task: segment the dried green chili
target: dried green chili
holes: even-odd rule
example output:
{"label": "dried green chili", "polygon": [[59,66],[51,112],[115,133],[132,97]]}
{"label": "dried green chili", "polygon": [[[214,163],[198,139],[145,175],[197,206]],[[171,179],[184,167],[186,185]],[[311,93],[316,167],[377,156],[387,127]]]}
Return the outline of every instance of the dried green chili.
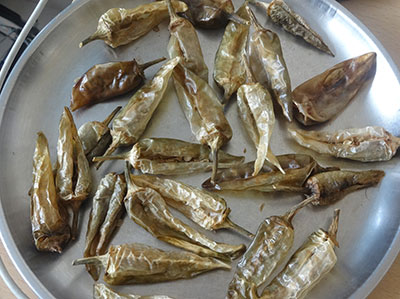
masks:
{"label": "dried green chili", "polygon": [[234,13],[234,8],[233,4],[231,0],[181,0],[186,3],[189,9],[182,14],[191,21],[194,26],[199,28],[210,29],[223,28],[227,24],[229,20],[239,23],[245,24],[247,20],[245,20],[238,15]]}
{"label": "dried green chili", "polygon": [[[240,86],[246,82],[246,72],[243,63],[243,56],[246,52],[246,48],[247,44],[250,26],[248,25],[241,24],[231,21],[226,27],[225,31],[214,60],[214,71],[213,76],[215,81],[224,91],[224,103],[228,102],[230,98],[237,90]],[[246,0],[237,12],[237,15],[246,20],[250,20],[246,7],[248,2]]]}
{"label": "dried green chili", "polygon": [[243,58],[245,66],[247,71],[248,83],[241,85],[237,91],[237,104],[239,112],[239,115],[248,134],[257,148],[257,158],[255,162],[253,176],[257,175],[260,171],[264,164],[265,159],[266,160],[279,169],[283,173],[285,173],[275,156],[270,149],[269,143],[275,123],[275,117],[271,95],[261,84],[256,82],[248,65],[247,59]]}
{"label": "dried green chili", "polygon": [[181,64],[206,81],[208,81],[208,68],[204,60],[199,40],[195,29],[189,21],[177,15],[172,5],[171,0],[166,0],[170,16],[169,30],[171,35],[168,47],[168,51],[170,58],[181,57]]}
{"label": "dried green chili", "polygon": [[337,131],[332,133],[321,131],[308,131],[297,129],[289,129],[289,132],[296,142],[302,146],[322,154],[327,154],[336,157],[365,162],[386,161],[390,160],[395,154],[400,145],[400,138],[394,136],[381,127],[375,127],[369,126],[364,128],[354,128]]}
{"label": "dried green chili", "polygon": [[292,225],[292,219],[300,209],[309,204],[312,200],[308,199],[295,206],[282,216],[272,216],[267,218],[261,223],[253,240],[244,254],[241,260],[238,264],[236,271],[228,289],[227,298],[256,298],[253,294],[253,290],[265,283],[272,273],[283,261],[292,247],[294,238],[294,229]]}
{"label": "dried green chili", "polygon": [[161,178],[155,176],[145,175],[132,175],[131,178],[137,186],[150,188],[156,191],[164,198],[166,203],[179,211],[195,223],[208,230],[216,230],[224,228],[230,228],[242,234],[252,238],[254,235],[231,221],[229,217],[231,210],[228,208],[225,200],[216,194],[204,191],[174,180]]}
{"label": "dried green chili", "polygon": [[43,133],[39,131],[33,158],[33,184],[30,193],[31,198],[30,205],[30,216],[33,236],[36,248],[40,251],[48,251],[61,253],[66,244],[68,243],[71,237],[71,231],[68,222],[68,215],[58,197],[56,191],[55,182],[51,162],[47,139]]}
{"label": "dried green chili", "polygon": [[285,267],[264,290],[260,298],[264,299],[271,298],[304,298],[311,289],[325,276],[329,273],[336,264],[337,258],[334,249],[338,244],[336,239],[340,210],[335,210],[334,218],[328,232],[320,229],[309,236],[308,240],[302,245],[291,258]]}
{"label": "dried green chili", "polygon": [[93,157],[103,155],[112,142],[112,137],[110,133],[109,125],[112,120],[122,107],[118,106],[105,120],[101,122],[97,121],[91,121],[84,124],[78,129],[78,134],[83,146],[84,152],[89,162],[92,162]]}
{"label": "dried green chili", "polygon": [[[126,194],[126,183],[123,175],[118,175],[114,173],[109,173],[101,180],[98,187],[95,195],[93,199],[93,203],[89,219],[84,252],[84,257],[88,257],[97,255],[104,254],[106,250],[112,234],[121,217],[123,210],[123,200]],[[100,270],[94,265],[87,265],[88,272],[90,273],[94,280],[98,280]]]}
{"label": "dried green chili", "polygon": [[[124,153],[117,155],[113,155],[93,158],[93,162],[98,162],[108,160],[124,160],[129,161],[134,168],[139,170],[143,173],[169,175],[178,175],[209,171],[212,169],[212,161],[210,158],[210,150],[208,146],[200,144],[195,144],[180,140],[167,138],[146,138],[138,141],[129,152]],[[244,157],[234,156],[219,150],[218,154],[219,168],[229,168],[244,161]]]}
{"label": "dried green chili", "polygon": [[56,182],[57,195],[72,209],[73,214],[72,235],[72,239],[75,239],[77,233],[79,209],[82,203],[88,196],[91,186],[91,177],[88,160],[85,155],[81,141],[71,113],[67,107],[65,107],[59,125],[59,136],[57,144]]}
{"label": "dried green chili", "polygon": [[127,93],[131,91],[144,82],[145,78],[144,73],[145,69],[166,59],[164,58],[160,58],[141,65],[137,63],[135,59],[131,61],[113,62],[95,65],[79,78],[72,88],[70,109],[74,111],[83,107],[95,104],[120,95]]}
{"label": "dried green chili", "polygon": [[217,269],[228,269],[232,268],[226,263],[213,258],[201,257],[193,253],[183,252],[165,251],[141,244],[135,243],[134,244],[112,245],[109,249],[107,254],[99,256],[78,259],[73,262],[73,265],[78,265],[95,264],[101,266],[106,270],[103,279],[106,283],[113,285],[151,283],[190,278],[205,272]]}
{"label": "dried green chili", "polygon": [[178,64],[173,73],[175,87],[181,107],[190,125],[192,132],[200,143],[208,145],[211,149],[213,163],[212,176],[212,181],[216,174],[218,167],[218,151],[220,147],[228,142],[232,136],[232,130],[224,114],[223,107],[215,93],[208,83],[183,66]]}
{"label": "dried green chili", "polygon": [[311,156],[300,154],[289,154],[277,156],[279,162],[285,173],[280,172],[276,167],[266,162],[258,175],[253,176],[254,170],[254,162],[251,162],[218,172],[213,185],[209,179],[202,184],[202,187],[211,190],[233,190],[237,191],[248,190],[254,190],[264,192],[303,192],[306,190],[303,185],[310,175],[328,170],[336,169],[338,168],[322,168]]}
{"label": "dried green chili", "polygon": [[210,239],[205,235],[197,231],[171,214],[162,195],[153,189],[146,187],[139,187],[135,185],[131,178],[127,167],[125,175],[128,183],[128,192],[125,198],[125,207],[130,218],[136,223],[141,226],[151,234],[158,239],[183,249],[193,252],[202,256],[214,257],[225,260],[239,257],[244,251],[246,247],[243,244],[239,245],[233,245],[216,242]]}
{"label": "dried green chili", "polygon": [[[161,23],[164,20],[168,18],[168,9],[165,1],[157,1],[138,6],[132,9],[116,8],[110,9],[100,17],[96,32],[80,43],[80,47],[82,47],[88,43],[95,40],[104,40],[105,43],[113,48],[127,44],[137,39],[146,34]],[[187,5],[180,1],[173,1],[173,4],[176,11],[183,12],[187,10]]]}
{"label": "dried green chili", "polygon": [[309,178],[305,184],[308,196],[314,199],[313,204],[316,205],[329,205],[341,199],[346,195],[354,191],[376,185],[381,181],[385,174],[384,171],[376,170],[370,170],[368,171],[330,171],[323,173],[316,174]]}
{"label": "dried green chili", "polygon": [[[135,143],[139,140],[152,116],[162,99],[167,88],[169,80],[175,67],[179,62],[181,58],[177,57],[166,62],[155,75],[153,79],[136,92],[125,106],[114,119],[112,125],[111,133],[113,140],[106,152],[105,156],[109,155],[115,151],[120,145],[130,145]],[[97,165],[99,167],[101,163]]]}
{"label": "dried green chili", "polygon": [[291,83],[287,67],[283,55],[280,40],[277,34],[269,30],[262,27],[257,20],[252,11],[248,8],[252,23],[255,28],[254,33],[250,35],[249,46],[249,56],[250,64],[258,82],[262,84],[270,91],[273,98],[281,107],[284,115],[289,121],[292,121],[292,96]]}
{"label": "dried green chili", "polygon": [[256,2],[256,5],[259,6],[265,10],[272,21],[277,24],[283,27],[283,29],[292,34],[296,36],[300,36],[302,38],[308,43],[320,50],[330,55],[335,56],[323,40],[310,26],[301,16],[296,13],[282,0],[274,0],[268,4],[264,2],[252,0],[252,2]]}
{"label": "dried green chili", "polygon": [[[93,203],[89,218],[87,231],[86,236],[85,247],[83,256],[87,257],[96,256],[96,251],[97,244],[99,237],[99,229],[104,220],[108,207],[110,198],[111,198],[117,177],[115,173],[109,173],[101,180],[98,187],[95,195],[93,199]],[[99,268],[94,265],[87,265],[86,267],[88,271],[94,280],[98,280],[99,274]]]}
{"label": "dried green chili", "polygon": [[376,53],[371,52],[342,62],[305,82],[296,88],[292,93],[295,111],[295,116],[298,121],[305,125],[311,125],[328,121],[334,117],[346,107],[351,100],[357,93],[367,80],[375,75],[376,67]]}
{"label": "dried green chili", "polygon": [[127,192],[127,187],[124,175],[119,174],[116,181],[112,195],[109,202],[107,213],[99,231],[99,235],[100,237],[97,245],[96,252],[97,256],[105,253],[110,242],[112,236],[117,227],[120,223],[121,218],[125,210],[124,207],[124,202],[123,202]]}

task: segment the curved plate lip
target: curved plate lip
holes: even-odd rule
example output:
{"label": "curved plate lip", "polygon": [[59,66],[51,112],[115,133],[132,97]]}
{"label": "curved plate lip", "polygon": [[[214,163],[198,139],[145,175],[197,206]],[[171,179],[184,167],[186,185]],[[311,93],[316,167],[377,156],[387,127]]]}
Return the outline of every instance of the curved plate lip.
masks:
{"label": "curved plate lip", "polygon": [[[45,27],[36,37],[16,64],[4,86],[0,98],[0,128],[3,121],[5,108],[12,90],[20,73],[28,60],[34,52],[52,31],[71,14],[92,0],[82,0],[73,2],[51,21]],[[40,281],[28,266],[18,249],[12,236],[6,221],[0,194],[0,237],[9,256],[19,273],[35,294],[40,298],[55,298],[45,286]],[[350,297],[353,298],[364,298],[369,295],[389,269],[400,251],[400,227],[399,227],[388,250],[374,271],[369,277]],[[357,29],[361,35],[372,41],[381,52],[391,67],[399,83],[400,83],[400,71],[387,51],[380,42],[367,27],[345,8],[334,0],[319,0],[326,3],[332,7],[344,18],[355,24]]]}
{"label": "curved plate lip", "polygon": [[[396,233],[388,250],[378,265],[369,277],[349,298],[366,298],[375,288],[382,279],[393,263],[400,251],[400,227],[398,227]],[[358,32],[373,42],[382,53],[384,57],[388,62],[392,69],[394,74],[396,77],[398,82],[400,83],[400,71],[397,65],[396,65],[388,52],[381,43],[369,29],[348,10],[337,2],[333,0],[322,0],[329,3],[335,8],[337,13],[341,14],[343,18],[345,18],[352,22],[356,25]]]}
{"label": "curved plate lip", "polygon": [[[3,87],[0,97],[0,128],[3,121],[5,108],[12,90],[20,73],[27,62],[34,52],[52,31],[70,15],[90,1],[91,0],[83,0],[73,2],[45,26],[35,38],[18,61],[14,67]],[[11,234],[11,232],[5,219],[5,215],[0,194],[0,238],[3,243],[8,255],[21,276],[35,294],[40,298],[55,298],[51,293],[41,282],[32,271],[20,253]]]}

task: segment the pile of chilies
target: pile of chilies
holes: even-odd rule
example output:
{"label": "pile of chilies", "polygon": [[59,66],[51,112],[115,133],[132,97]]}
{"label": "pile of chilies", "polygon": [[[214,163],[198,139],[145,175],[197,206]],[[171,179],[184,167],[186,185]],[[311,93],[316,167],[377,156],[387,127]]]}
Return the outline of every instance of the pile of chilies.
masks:
{"label": "pile of chilies", "polygon": [[[230,269],[230,261],[242,256],[227,292],[227,298],[302,298],[336,263],[334,247],[338,245],[336,236],[340,211],[336,209],[329,231],[318,229],[290,259],[286,266],[261,293],[258,289],[285,259],[293,244],[294,231],[291,222],[297,211],[307,205],[330,205],[352,191],[378,184],[384,175],[383,171],[351,171],[322,167],[310,156],[303,154],[273,155],[269,143],[275,122],[274,103],[278,104],[289,123],[295,118],[305,126],[326,122],[343,110],[366,81],[375,75],[376,53],[370,53],[342,62],[300,85],[292,93],[289,75],[277,34],[261,26],[246,2],[235,12],[231,0],[196,0],[174,1],[154,1],[131,9],[113,8],[102,15],[96,32],[80,44],[81,46],[99,38],[113,48],[129,43],[141,37],[169,17],[170,40],[168,46],[169,58],[151,80],[143,85],[122,109],[118,107],[102,122],[95,121],[87,123],[77,130],[70,110],[65,107],[60,121],[56,164],[53,172],[47,140],[43,133],[39,131],[34,155],[33,186],[31,190],[31,218],[34,241],[38,250],[60,253],[69,241],[77,236],[79,207],[89,194],[91,186],[90,163],[95,161],[97,168],[106,160],[117,159],[126,160],[125,174],[109,173],[100,182],[94,197],[88,225],[84,257],[75,261],[73,265],[84,264],[95,281],[104,267],[104,281],[110,285],[157,282],[188,278],[213,269]],[[212,176],[201,186],[209,190],[255,190],[263,192],[296,192],[305,194],[305,200],[283,215],[269,217],[262,222],[255,236],[229,219],[230,210],[224,199],[217,195],[179,182],[153,175],[181,175],[212,170]],[[320,153],[365,162],[390,160],[400,145],[400,140],[378,126],[332,132],[298,130],[289,125],[289,133],[299,144]],[[94,66],[77,81],[72,90],[71,107],[72,111],[115,97],[133,90],[145,81],[144,70],[166,58],[160,58],[142,65],[135,61],[113,62]],[[179,102],[194,134],[200,144],[165,138],[140,139],[165,92],[171,76]],[[266,10],[271,20],[318,49],[333,55],[319,35],[283,1],[275,0],[268,4],[256,1],[249,1]],[[256,161],[244,164],[244,157],[233,156],[219,149],[232,138],[232,130],[223,112],[224,104],[236,93],[240,117],[257,150]],[[132,220],[158,239],[186,250],[168,252],[137,243],[109,247],[110,240],[125,211]],[[214,79],[224,92],[224,100],[220,101],[208,82],[208,71],[194,26],[208,29],[227,26],[215,58]],[[206,230],[232,229],[253,239],[247,250],[245,244],[233,245],[216,242],[178,219],[170,211],[170,206]],[[103,284],[95,284],[94,298],[133,298],[115,292]],[[118,147],[134,145],[129,152],[111,155]],[[143,175],[132,175],[131,167],[141,171]],[[69,210],[73,213],[72,226],[69,222]],[[164,295],[150,298],[169,298]]]}

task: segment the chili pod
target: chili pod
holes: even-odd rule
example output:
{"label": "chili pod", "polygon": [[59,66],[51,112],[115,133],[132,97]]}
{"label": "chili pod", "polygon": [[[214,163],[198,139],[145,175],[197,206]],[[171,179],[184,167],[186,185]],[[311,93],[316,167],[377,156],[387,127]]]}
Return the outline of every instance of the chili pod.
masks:
{"label": "chili pod", "polygon": [[163,197],[168,205],[179,211],[195,223],[208,230],[216,230],[224,228],[229,228],[237,231],[238,232],[251,238],[254,237],[251,233],[231,221],[228,217],[231,211],[227,206],[226,201],[218,195],[204,191],[174,180],[160,178],[156,176],[144,175],[132,175],[131,178],[135,184],[140,187],[153,189]]}
{"label": "chili pod", "polygon": [[90,191],[91,183],[91,176],[88,162],[71,113],[67,107],[64,107],[59,126],[59,136],[57,144],[56,184],[57,193],[60,198],[73,210],[72,239],[75,239],[77,232],[79,209],[83,201],[87,198]]}
{"label": "chili pod", "polygon": [[229,270],[230,266],[224,262],[212,258],[202,257],[192,253],[184,252],[165,251],[141,244],[135,244],[112,245],[109,249],[107,254],[99,256],[78,259],[73,262],[73,265],[94,264],[101,266],[106,270],[103,278],[106,283],[113,285],[151,283],[190,278],[205,272],[217,269],[225,269]]}
{"label": "chili pod", "polygon": [[143,188],[136,186],[131,179],[128,170],[125,171],[126,179],[128,183],[128,192],[125,198],[125,207],[130,218],[136,223],[141,226],[151,234],[158,239],[178,247],[195,253],[202,256],[206,256],[215,257],[221,259],[229,259],[239,257],[244,251],[246,247],[243,244],[238,246],[215,242],[181,221],[170,213],[163,197],[153,189],[147,187]]}
{"label": "chili pod", "polygon": [[268,4],[257,0],[256,5],[266,10],[267,14],[273,22],[283,27],[284,30],[296,36],[303,38],[306,42],[320,50],[332,56],[335,56],[323,40],[309,25],[301,16],[296,13],[282,0],[274,0]]}
{"label": "chili pod", "polygon": [[171,0],[166,0],[168,7],[170,18],[169,30],[171,35],[168,47],[168,51],[170,58],[181,57],[181,63],[187,68],[206,81],[208,81],[208,68],[204,61],[203,55],[198,37],[195,29],[189,21],[177,15],[172,5]]}
{"label": "chili pod", "polygon": [[202,187],[211,190],[233,190],[237,191],[254,190],[264,192],[275,192],[279,191],[290,192],[305,192],[304,183],[311,174],[322,172],[327,170],[338,169],[336,168],[322,168],[311,156],[299,154],[288,154],[277,156],[279,163],[285,172],[285,175],[274,166],[266,162],[258,175],[252,176],[254,172],[254,162],[251,162],[220,171],[216,176],[214,185],[209,179],[202,184]]}
{"label": "chili pod", "polygon": [[120,223],[121,218],[124,212],[124,204],[123,202],[127,192],[127,188],[125,178],[123,174],[119,174],[115,183],[114,189],[109,202],[108,207],[107,213],[99,231],[99,239],[96,250],[96,254],[99,255],[104,254],[106,251],[112,236],[117,227]]}
{"label": "chili pod", "polygon": [[47,139],[43,133],[39,131],[37,138],[33,159],[33,185],[30,191],[31,200],[30,203],[30,215],[33,237],[36,248],[40,251],[47,251],[60,253],[71,238],[70,229],[68,222],[68,216],[57,196]]}
{"label": "chili pod", "polygon": [[224,114],[223,108],[214,91],[208,84],[208,83],[183,66],[178,64],[173,73],[175,87],[180,105],[190,125],[192,132],[200,143],[206,144],[210,147],[213,161],[213,166],[211,178],[213,182],[218,166],[218,151],[220,147],[228,142],[232,136],[232,130]]}
{"label": "chili pod", "polygon": [[275,117],[272,100],[270,94],[261,84],[256,82],[249,68],[246,58],[243,58],[247,73],[248,80],[249,82],[240,86],[237,92],[237,104],[240,117],[248,134],[257,148],[257,158],[255,162],[253,176],[257,175],[263,166],[265,159],[279,169],[283,173],[285,173],[274,154],[270,150],[269,142],[272,134],[275,123]]}
{"label": "chili pod", "polygon": [[[246,83],[246,72],[243,63],[243,56],[246,52],[249,30],[250,26],[248,25],[241,24],[231,21],[227,25],[216,55],[214,63],[214,71],[213,76],[215,81],[224,91],[224,103],[226,103],[242,84]],[[246,7],[248,2],[246,0],[237,12],[237,15],[248,21],[250,20]]]}
{"label": "chili pod", "polygon": [[330,120],[343,110],[357,93],[367,80],[375,75],[376,67],[376,53],[371,52],[342,62],[305,82],[296,88],[293,92],[293,99],[295,110],[295,116],[298,121],[305,125],[311,125],[324,122]]}
{"label": "chili pod", "polygon": [[[88,224],[84,253],[84,257],[96,256],[96,249],[99,237],[99,230],[105,218],[107,211],[110,199],[114,189],[117,178],[116,173],[109,173],[101,180],[98,187],[95,195],[93,199],[93,205],[90,214]],[[94,265],[85,265],[88,271],[94,280],[98,280],[99,276],[99,268]]]}
{"label": "chili pod", "polygon": [[329,205],[341,199],[346,195],[354,191],[376,185],[381,181],[385,174],[384,171],[376,170],[370,170],[368,171],[362,171],[358,172],[352,171],[331,171],[314,175],[308,179],[305,185],[308,191],[308,196],[314,198],[313,205]]}
{"label": "chili pod", "polygon": [[[168,9],[165,1],[157,1],[138,6],[132,9],[116,8],[110,9],[100,17],[96,32],[81,42],[79,46],[82,47],[88,43],[95,40],[104,40],[105,43],[113,48],[127,44],[137,39],[146,34],[161,23],[164,20],[168,18]],[[176,11],[183,12],[187,10],[187,5],[180,1],[173,1],[173,4]]]}
{"label": "chili pod", "polygon": [[96,121],[91,121],[84,124],[79,128],[78,133],[79,137],[81,140],[84,152],[89,162],[91,161],[94,156],[103,155],[106,150],[112,141],[112,137],[108,126],[114,117],[119,111],[123,107],[119,106],[102,122]]}
{"label": "chili pod", "polygon": [[291,258],[281,273],[276,276],[273,280],[264,290],[261,296],[262,299],[273,298],[304,298],[311,289],[325,276],[329,273],[336,264],[337,258],[334,249],[338,244],[336,239],[340,210],[336,209],[334,214],[334,218],[328,232],[320,229],[309,236],[308,240],[302,245]]}
{"label": "chili pod", "polygon": [[394,136],[381,127],[373,127],[369,126],[364,128],[356,128],[341,130],[332,133],[319,131],[306,131],[298,129],[289,129],[289,132],[296,142],[302,146],[322,154],[327,154],[336,157],[365,162],[386,161],[390,160],[395,154],[400,145],[400,138]]}
{"label": "chili pod", "polygon": [[[93,204],[89,219],[84,253],[84,257],[88,257],[105,253],[112,235],[122,215],[123,209],[123,200],[126,194],[126,183],[123,175],[118,175],[114,173],[109,173],[101,180],[93,200]],[[88,272],[90,273],[94,280],[97,280],[99,276],[99,269],[92,265],[87,265]]]}
{"label": "chili pod", "polygon": [[262,27],[257,20],[252,11],[248,8],[252,23],[255,28],[254,33],[250,35],[249,46],[250,53],[249,54],[250,64],[258,82],[259,82],[269,90],[274,100],[281,106],[284,116],[290,121],[292,121],[292,95],[290,78],[286,64],[283,55],[280,40],[277,34],[269,30]]}
{"label": "chili pod", "polygon": [[245,20],[238,15],[234,13],[234,8],[233,4],[231,0],[182,0],[188,5],[188,10],[181,14],[188,18],[195,27],[207,29],[212,29],[223,28],[228,22],[230,20],[234,22],[245,24],[247,20]]}
{"label": "chili pod", "polygon": [[292,225],[292,219],[300,209],[309,204],[312,201],[308,199],[295,206],[283,216],[272,216],[265,219],[260,225],[254,238],[238,265],[233,278],[229,285],[227,298],[256,298],[256,296],[252,296],[253,289],[258,287],[268,279],[272,273],[283,261],[292,247],[294,238],[294,229]]}
{"label": "chili pod", "polygon": [[96,299],[174,299],[171,297],[166,296],[162,295],[144,296],[143,296],[127,294],[124,294],[117,292],[109,287],[105,285],[100,283],[96,283],[93,288],[93,298]]}
{"label": "chili pod", "polygon": [[[105,156],[109,155],[115,151],[120,145],[130,145],[136,143],[144,131],[153,114],[163,97],[173,70],[179,62],[181,58],[177,57],[166,62],[156,74],[152,80],[143,86],[140,90],[136,92],[125,106],[113,120],[111,133],[113,140],[106,152]],[[100,162],[97,167],[101,166]]]}
{"label": "chili pod", "polygon": [[[209,171],[212,169],[212,162],[210,158],[210,149],[205,145],[186,142],[181,140],[165,138],[145,138],[137,142],[130,151],[119,155],[113,155],[93,158],[94,162],[119,159],[129,161],[132,166],[144,173],[168,175],[178,175]],[[244,157],[234,156],[219,150],[218,154],[219,168],[228,168],[241,163],[244,161]]]}
{"label": "chili pod", "polygon": [[145,69],[166,59],[164,58],[160,58],[141,65],[137,63],[135,59],[131,61],[116,62],[112,62],[104,64],[98,64],[89,69],[85,74],[81,76],[72,88],[70,109],[74,111],[85,106],[92,105],[123,94],[128,93],[144,82],[145,78],[144,73]]}

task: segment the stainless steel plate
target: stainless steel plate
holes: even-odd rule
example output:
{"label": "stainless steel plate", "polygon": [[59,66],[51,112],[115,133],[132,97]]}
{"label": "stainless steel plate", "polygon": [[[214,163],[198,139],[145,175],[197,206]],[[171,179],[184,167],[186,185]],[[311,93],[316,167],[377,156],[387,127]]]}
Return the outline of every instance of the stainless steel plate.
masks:
{"label": "stainless steel plate", "polygon": [[[26,281],[40,298],[90,298],[93,282],[83,267],[71,267],[71,261],[82,256],[91,199],[86,202],[80,223],[80,238],[68,246],[62,255],[37,252],[33,245],[29,217],[29,199],[27,193],[31,183],[32,161],[36,132],[42,130],[47,135],[54,161],[59,119],[63,106],[68,105],[73,81],[93,65],[113,60],[126,60],[134,57],[142,62],[162,56],[167,56],[166,47],[169,38],[167,23],[163,23],[158,32],[154,31],[131,45],[112,50],[100,41],[93,42],[82,49],[78,49],[79,42],[95,30],[98,17],[110,7],[132,7],[147,1],[106,0],[74,3],[50,23],[30,47],[14,70],[8,81],[1,98],[0,151],[1,235],[10,256]],[[341,246],[337,249],[338,263],[331,273],[310,293],[310,298],[322,298],[365,297],[384,274],[399,251],[400,201],[400,173],[398,156],[388,162],[365,164],[315,156],[323,165],[335,165],[349,169],[384,169],[387,175],[379,186],[351,194],[333,206],[320,209],[307,207],[296,216],[294,223],[296,234],[293,252],[299,247],[309,234],[320,227],[327,228],[335,208],[342,208],[338,239]],[[284,52],[294,87],[338,62],[374,50],[378,55],[378,65],[376,77],[364,87],[343,113],[322,128],[327,130],[374,125],[382,126],[395,135],[400,135],[400,75],[387,53],[367,29],[336,2],[328,0],[289,1],[289,4],[307,19],[322,36],[336,54],[335,59],[316,50],[272,24],[257,10],[260,21],[277,32],[281,38]],[[254,232],[265,217],[284,213],[288,208],[301,200],[301,196],[284,194],[236,193],[232,192],[223,194],[232,210],[232,219]],[[188,280],[157,284],[119,287],[119,290],[141,294],[165,294],[177,298],[223,298],[235,267],[234,263],[232,272],[217,271]],[[170,85],[167,95],[156,112],[145,134],[149,136],[177,137],[190,141],[195,141],[176,99],[174,91]],[[236,105],[233,100],[227,108],[227,116],[233,128],[234,136],[226,149],[233,154],[242,154],[246,147],[246,160],[253,160],[256,153],[238,119]],[[154,239],[127,218],[112,243],[141,242],[162,248],[172,248]],[[78,126],[89,120],[102,120],[115,106],[125,103],[130,95],[74,113]],[[308,152],[294,144],[288,137],[285,121],[278,115],[278,123],[272,139],[272,148],[275,153]],[[214,56],[223,32],[224,31],[198,31],[209,69],[212,70]],[[207,233],[219,241],[235,243],[250,241],[231,232]],[[93,172],[96,180],[110,170],[122,171],[123,163],[107,163],[98,173]],[[209,174],[200,174],[177,179],[199,186]],[[148,78],[152,77],[158,67],[154,67],[145,72]],[[241,1],[234,1],[237,8]],[[260,211],[262,202],[266,206]]]}

